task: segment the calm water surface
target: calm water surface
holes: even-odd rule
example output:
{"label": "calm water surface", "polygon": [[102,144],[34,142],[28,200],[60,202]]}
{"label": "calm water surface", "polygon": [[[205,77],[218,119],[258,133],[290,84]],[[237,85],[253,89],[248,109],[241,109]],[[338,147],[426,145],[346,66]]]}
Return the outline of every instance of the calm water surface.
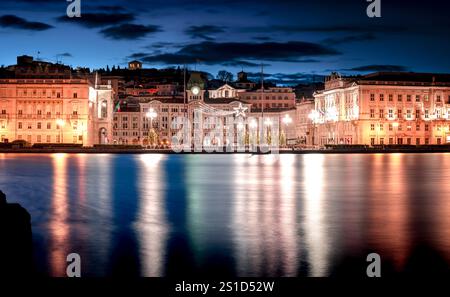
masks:
{"label": "calm water surface", "polygon": [[382,257],[383,271],[391,274],[434,270],[448,272],[450,265],[450,154],[297,155],[280,155],[278,161],[274,156],[228,155],[95,155],[74,154],[24,155],[0,154],[0,188],[7,194],[9,201],[21,203],[32,215],[35,268],[40,275],[65,276],[67,254],[74,252],[81,254],[83,276],[123,275],[130,276],[282,276],[325,276],[358,273],[365,275],[366,255],[375,251]]}

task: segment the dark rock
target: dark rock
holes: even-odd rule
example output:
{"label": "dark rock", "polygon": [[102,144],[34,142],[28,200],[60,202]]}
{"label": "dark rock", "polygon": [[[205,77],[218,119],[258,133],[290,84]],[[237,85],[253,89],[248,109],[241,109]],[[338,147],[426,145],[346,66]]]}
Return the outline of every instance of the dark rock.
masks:
{"label": "dark rock", "polygon": [[30,274],[32,270],[32,240],[31,217],[27,210],[17,203],[7,203],[5,194],[0,190],[0,276],[14,277],[17,276],[26,276]]}

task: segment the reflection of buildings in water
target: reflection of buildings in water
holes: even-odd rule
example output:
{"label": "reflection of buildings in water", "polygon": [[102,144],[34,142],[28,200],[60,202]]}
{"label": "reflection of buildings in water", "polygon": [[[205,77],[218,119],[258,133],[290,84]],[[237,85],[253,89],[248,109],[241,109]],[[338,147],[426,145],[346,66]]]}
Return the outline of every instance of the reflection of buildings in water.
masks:
{"label": "reflection of buildings in water", "polygon": [[190,156],[185,159],[185,171],[188,173],[185,178],[186,198],[186,226],[188,231],[186,235],[189,242],[188,248],[192,248],[192,253],[189,260],[195,263],[196,267],[204,267],[206,271],[213,273],[217,272],[225,274],[230,273],[230,268],[232,265],[230,259],[232,257],[228,251],[230,247],[229,232],[230,234],[230,197],[226,194],[232,186],[231,175],[233,173],[226,169],[229,165],[229,158],[226,156],[211,155],[207,156]]}
{"label": "reflection of buildings in water", "polygon": [[167,156],[156,154],[144,154],[139,156],[140,161],[139,168],[140,172],[138,173],[139,179],[139,210],[135,226],[140,245],[141,271],[141,275],[147,277],[160,277],[164,275],[164,263],[166,243],[168,235],[168,228],[166,220],[164,194],[165,189],[164,187],[167,183],[164,171],[161,167],[161,162]]}
{"label": "reflection of buildings in water", "polygon": [[114,156],[106,154],[100,154],[93,157],[89,155],[89,178],[86,179],[87,189],[87,203],[94,212],[94,218],[87,218],[93,222],[90,225],[90,234],[87,239],[89,241],[87,245],[91,248],[95,246],[95,250],[90,250],[95,256],[96,267],[92,270],[99,271],[99,275],[108,275],[108,263],[110,263],[110,257],[111,249],[113,204],[112,200],[113,194],[112,176],[113,172],[112,165]]}
{"label": "reflection of buildings in water", "polygon": [[85,154],[78,154],[76,158],[76,163],[78,171],[77,176],[78,180],[78,184],[77,185],[79,202],[83,205],[86,201],[86,173],[87,159],[87,155]]}
{"label": "reflection of buildings in water", "polygon": [[235,233],[237,270],[238,276],[296,276],[298,267],[298,254],[296,214],[297,208],[295,193],[296,189],[295,181],[296,177],[294,165],[296,155],[279,155],[279,162],[267,162],[267,158],[274,157],[269,155],[257,156],[237,155],[233,157],[235,161],[234,172],[234,191],[233,229]]}
{"label": "reflection of buildings in water", "polygon": [[68,242],[70,230],[68,222],[68,215],[67,170],[67,159],[69,157],[65,154],[52,154],[53,164],[53,193],[51,209],[51,216],[49,224],[50,242],[50,268],[52,276],[65,276],[67,263],[66,258],[70,251],[68,251]]}
{"label": "reflection of buildings in water", "polygon": [[314,154],[316,155],[303,155],[303,186],[305,190],[304,201],[304,222],[303,222],[305,233],[304,238],[307,254],[307,260],[310,267],[309,272],[309,276],[316,277],[328,276],[329,270],[330,241],[326,223],[324,197],[323,193],[325,185],[324,168],[324,155]]}
{"label": "reflection of buildings in water", "polygon": [[[437,221],[433,227],[433,229],[436,233],[434,237],[440,250],[446,258],[449,263],[450,261],[450,200],[448,194],[450,191],[450,183],[448,182],[450,179],[450,171],[440,170],[441,174],[438,189],[437,201],[432,205],[433,209],[434,217]],[[449,154],[442,155],[436,156],[440,160],[438,161],[444,170],[450,168],[450,163]]]}
{"label": "reflection of buildings in water", "polygon": [[450,265],[450,183],[448,182],[450,179],[450,161],[449,154],[429,154],[424,164],[428,167],[423,176],[427,179],[423,182],[426,182],[424,192],[428,194],[424,197],[428,200],[427,206],[429,207],[428,217],[430,220],[430,226],[428,226],[426,230],[430,230],[428,234],[430,237],[433,244]]}
{"label": "reflection of buildings in water", "polygon": [[372,155],[372,166],[371,170],[372,178],[368,181],[369,205],[370,212],[369,215],[368,239],[374,244],[374,249],[380,254],[382,258],[392,259],[395,269],[400,270],[404,265],[409,253],[411,236],[409,228],[409,206],[405,175],[408,174],[405,169],[405,155],[401,154],[391,154],[387,155]]}

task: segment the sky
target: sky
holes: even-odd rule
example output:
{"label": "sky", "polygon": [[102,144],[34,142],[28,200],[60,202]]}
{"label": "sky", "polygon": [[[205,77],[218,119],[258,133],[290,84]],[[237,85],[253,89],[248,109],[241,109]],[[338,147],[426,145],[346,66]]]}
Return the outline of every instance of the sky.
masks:
{"label": "sky", "polygon": [[262,63],[266,76],[286,82],[308,81],[336,70],[345,75],[361,74],[379,71],[450,72],[450,0],[411,1],[399,0],[381,0],[381,18],[368,18],[366,11],[369,0],[224,0],[81,0],[81,18],[67,18],[66,8],[70,3],[65,0],[0,0],[0,65],[15,64],[16,56],[26,54],[48,61],[58,61],[74,67],[80,66],[94,69],[115,65],[126,66],[128,61],[135,59],[142,61],[146,68],[158,68],[182,65],[214,74],[223,69],[235,73],[242,70],[257,78]]}

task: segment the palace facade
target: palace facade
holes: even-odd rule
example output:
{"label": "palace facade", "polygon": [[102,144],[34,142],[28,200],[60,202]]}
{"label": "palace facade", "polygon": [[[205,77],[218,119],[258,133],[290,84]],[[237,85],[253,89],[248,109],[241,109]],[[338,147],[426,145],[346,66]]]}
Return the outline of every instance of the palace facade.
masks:
{"label": "palace facade", "polygon": [[70,143],[91,146],[98,143],[107,143],[112,137],[113,90],[110,84],[100,84],[101,79],[97,76],[93,77],[87,76],[74,77],[71,72],[67,70],[67,66],[36,61],[29,57],[18,57],[18,64],[7,75],[0,79],[0,134],[1,142],[11,142],[15,140],[24,140],[31,144],[38,143]]}
{"label": "palace facade", "polygon": [[320,145],[333,144],[363,144],[372,145],[395,144],[409,144],[413,145],[450,143],[450,75],[438,74],[406,73],[386,72],[354,77],[342,77],[335,73],[326,79],[324,90],[315,93],[315,105],[312,114],[316,135],[316,144]]}

